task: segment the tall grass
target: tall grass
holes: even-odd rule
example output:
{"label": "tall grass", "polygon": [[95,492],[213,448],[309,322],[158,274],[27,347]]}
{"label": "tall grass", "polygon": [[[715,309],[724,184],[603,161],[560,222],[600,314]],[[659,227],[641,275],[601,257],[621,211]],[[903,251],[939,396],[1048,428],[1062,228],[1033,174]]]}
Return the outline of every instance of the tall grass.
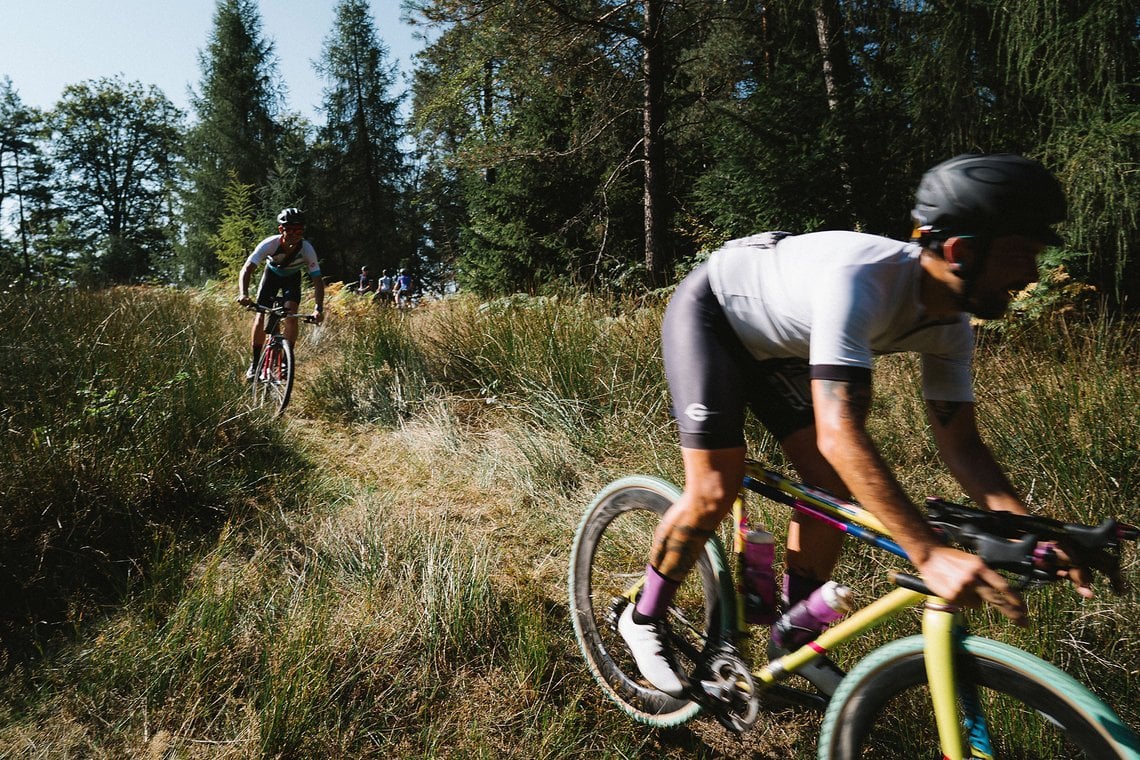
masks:
{"label": "tall grass", "polygon": [[[428,398],[443,397],[455,401],[457,411],[496,408],[527,419],[536,429],[561,433],[591,459],[603,462],[637,451],[636,458],[672,440],[666,411],[668,402],[659,355],[660,304],[614,303],[580,296],[532,297],[519,295],[485,303],[469,298],[453,298],[417,312],[412,320],[390,313],[376,320],[373,332],[360,331],[341,365],[326,368],[318,382],[331,399],[327,408],[346,417],[367,416],[392,425]],[[370,399],[353,410],[351,399]],[[404,415],[382,413],[390,409],[405,410]]]}
{"label": "tall grass", "polygon": [[332,365],[324,367],[313,382],[310,402],[319,413],[348,421],[375,423],[391,426],[421,411],[429,393],[424,367],[422,351],[413,338],[406,317],[393,309],[357,309],[348,314],[351,325],[340,337],[340,355]]}
{"label": "tall grass", "polygon": [[[739,741],[709,720],[674,731],[648,731],[609,706],[586,672],[571,634],[565,599],[566,560],[574,525],[595,490],[616,475],[642,471],[679,481],[680,465],[658,353],[661,303],[609,303],[586,298],[515,298],[484,304],[463,298],[419,308],[409,316],[342,303],[325,328],[303,332],[300,385],[287,418],[272,426],[236,415],[242,388],[233,378],[245,355],[245,319],[208,299],[150,290],[27,296],[5,314],[54,314],[74,328],[19,327],[13,347],[54,367],[17,384],[3,376],[6,424],[21,461],[71,486],[35,491],[43,519],[28,500],[19,514],[56,545],[86,551],[51,521],[65,507],[74,518],[137,534],[129,546],[105,542],[52,591],[67,625],[38,656],[18,658],[15,678],[0,682],[0,756],[558,758],[813,757],[813,717],[776,713]],[[1136,521],[1135,414],[1136,392],[1128,350],[1135,328],[1105,322],[983,341],[979,353],[979,397],[986,434],[1043,513],[1073,516],[1104,511]],[[1103,695],[1136,726],[1137,597],[1081,602],[1068,590],[1033,595],[1035,627],[1025,635],[984,614],[975,616],[982,631],[1046,655]],[[928,443],[913,362],[890,356],[878,368],[873,431],[910,493],[958,496]],[[841,571],[868,596],[885,583],[884,569],[864,552],[850,551]],[[754,454],[781,465],[770,438],[750,426]],[[54,357],[77,346],[90,352],[83,372]],[[47,589],[32,568],[6,564],[28,589]],[[785,509],[761,509],[769,524],[781,526]],[[1027,427],[1016,422],[1027,413],[1056,418]],[[83,484],[104,472],[110,481],[93,490]],[[101,338],[87,341],[87,325],[101,325]],[[52,381],[69,390],[36,395]],[[908,618],[888,636],[915,630]],[[23,526],[9,519],[3,525],[14,537]],[[88,599],[89,578],[104,590]],[[125,435],[135,424],[147,440]],[[84,513],[94,493],[101,508]]]}
{"label": "tall grass", "polygon": [[[667,412],[667,394],[657,352],[661,304],[620,305],[588,299],[514,297],[484,304],[460,298],[401,328],[412,331],[425,394],[483,400],[483,408],[497,409],[492,424],[502,426],[504,415],[530,432],[515,439],[514,447],[545,480],[553,494],[570,497],[611,474],[638,471],[679,479],[679,459]],[[1139,331],[1134,322],[1069,320],[1030,325],[1011,333],[982,332],[976,362],[978,413],[984,436],[1036,511],[1056,518],[1094,522],[1110,514],[1133,523],[1140,521],[1138,456],[1140,391],[1135,380]],[[1013,642],[1073,670],[1137,723],[1140,711],[1133,700],[1119,698],[1132,693],[1140,670],[1140,635],[1129,629],[1139,610],[1135,593],[1114,598],[1102,579],[1097,600],[1082,603],[1068,587],[1030,594],[1035,626],[1028,632],[1015,631],[991,613],[977,615],[981,631]],[[927,428],[916,357],[882,357],[876,375],[876,402],[870,423],[872,433],[914,499],[936,494],[960,500],[966,497],[941,464]],[[850,551],[841,573],[871,596],[885,589],[888,560],[866,551]],[[780,467],[787,466],[770,437],[753,424],[748,430],[753,455]],[[867,645],[913,630],[913,620],[869,638]],[[779,527],[787,516],[781,507],[761,507],[763,519]],[[1125,556],[1126,573],[1136,576],[1135,552]]]}
{"label": "tall grass", "polygon": [[242,416],[241,386],[234,382],[235,345],[219,338],[227,334],[220,309],[189,294],[151,289],[123,289],[100,292],[69,291],[9,292],[0,295],[5,367],[0,377],[0,466],[10,475],[0,487],[0,635],[7,650],[22,650],[55,629],[65,629],[96,613],[106,594],[119,593],[133,576],[144,571],[141,560],[174,531],[207,529],[220,523],[250,480],[261,477],[268,466],[267,446],[276,440],[276,432]]}

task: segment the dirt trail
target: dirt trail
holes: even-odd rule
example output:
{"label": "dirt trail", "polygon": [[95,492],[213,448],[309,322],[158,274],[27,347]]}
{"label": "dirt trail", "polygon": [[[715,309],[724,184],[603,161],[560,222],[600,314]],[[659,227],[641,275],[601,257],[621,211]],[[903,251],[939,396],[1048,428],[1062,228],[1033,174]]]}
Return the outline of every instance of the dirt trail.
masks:
{"label": "dirt trail", "polygon": [[[534,479],[533,466],[527,459],[527,434],[516,421],[483,412],[473,416],[479,423],[457,420],[452,406],[430,409],[395,430],[376,425],[328,422],[305,413],[305,395],[314,392],[306,381],[319,370],[315,360],[299,376],[297,403],[283,419],[290,437],[332,476],[341,479],[347,519],[357,510],[392,509],[450,526],[467,540],[493,547],[496,580],[514,594],[541,595],[552,627],[567,630],[562,662],[583,678],[585,669],[570,638],[565,579],[570,543],[580,512],[601,483],[583,482],[576,494],[550,493]],[[676,735],[677,746],[666,740],[656,748],[666,757],[689,756],[684,747],[700,746],[709,757],[762,759],[805,756],[813,745],[819,716],[786,713],[765,715],[750,735],[735,738],[711,720],[698,720]],[[322,361],[329,361],[332,346],[321,346]]]}

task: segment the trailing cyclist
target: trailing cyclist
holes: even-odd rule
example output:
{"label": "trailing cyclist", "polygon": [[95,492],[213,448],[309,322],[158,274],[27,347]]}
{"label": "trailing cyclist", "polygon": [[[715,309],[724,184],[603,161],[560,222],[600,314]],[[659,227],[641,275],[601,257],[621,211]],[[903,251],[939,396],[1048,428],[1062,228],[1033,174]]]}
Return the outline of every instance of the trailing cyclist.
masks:
{"label": "trailing cyclist", "polygon": [[[1026,506],[978,434],[971,374],[973,335],[968,316],[1000,318],[1015,293],[1037,279],[1037,255],[1062,240],[1051,228],[1066,217],[1066,202],[1059,182],[1039,163],[1011,154],[957,156],[930,169],[921,180],[913,213],[916,231],[910,244],[857,232],[834,231],[797,235],[772,231],[729,242],[679,283],[662,325],[662,348],[685,471],[684,491],[657,525],[639,601],[624,610],[618,627],[644,677],[662,692],[681,697],[689,686],[668,650],[665,611],[715,529],[730,510],[744,473],[746,455],[743,428],[746,406],[771,430],[802,479],[860,503],[887,527],[936,594],[957,604],[991,603],[1015,622],[1024,623],[1025,606],[1004,578],[972,554],[943,545],[904,492],[868,434],[865,424],[871,407],[873,356],[882,353],[915,352],[922,357],[922,385],[929,421],[940,456],[968,495],[984,509],[1026,513]],[[808,596],[831,576],[843,538],[824,523],[796,517],[789,530],[783,601],[785,611]],[[844,673],[822,656],[804,674],[823,693],[831,693]],[[773,659],[793,648],[780,637],[788,628],[777,623],[768,650]],[[1082,596],[1092,596],[1087,571],[1070,573]]]}
{"label": "trailing cyclist", "polygon": [[394,281],[389,272],[389,270],[385,269],[378,281],[376,291],[372,298],[372,302],[386,306],[394,304],[393,290]]}
{"label": "trailing cyclist", "polygon": [[[278,234],[266,238],[259,243],[247,259],[239,275],[239,289],[238,302],[243,306],[251,306],[255,302],[248,296],[252,272],[262,263],[266,263],[255,303],[265,307],[271,307],[274,299],[280,294],[284,300],[285,307],[292,313],[297,313],[301,298],[301,271],[306,268],[313,284],[315,305],[312,317],[319,324],[323,319],[324,286],[317,257],[311,244],[303,238],[305,219],[304,212],[298,208],[285,208],[278,214]],[[252,360],[246,374],[246,380],[252,380],[265,340],[263,314],[257,314],[253,320],[251,331]],[[295,343],[298,329],[295,319],[287,319],[282,330],[291,346]]]}
{"label": "trailing cyclist", "polygon": [[394,289],[394,298],[397,308],[410,308],[412,304],[413,285],[414,285],[412,276],[406,268],[401,268],[395,280]]}

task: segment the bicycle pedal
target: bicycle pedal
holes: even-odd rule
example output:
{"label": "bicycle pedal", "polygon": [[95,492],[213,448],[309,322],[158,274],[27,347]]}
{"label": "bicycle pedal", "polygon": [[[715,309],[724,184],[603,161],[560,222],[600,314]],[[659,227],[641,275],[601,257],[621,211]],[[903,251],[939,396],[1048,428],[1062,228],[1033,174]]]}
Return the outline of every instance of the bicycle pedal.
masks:
{"label": "bicycle pedal", "polygon": [[611,630],[616,632],[618,629],[618,623],[626,605],[629,604],[629,600],[621,596],[617,596],[612,598],[611,602],[605,614],[605,621],[607,625]]}
{"label": "bicycle pedal", "polygon": [[699,684],[704,695],[706,697],[726,705],[731,704],[737,692],[737,689],[719,680],[701,680]]}

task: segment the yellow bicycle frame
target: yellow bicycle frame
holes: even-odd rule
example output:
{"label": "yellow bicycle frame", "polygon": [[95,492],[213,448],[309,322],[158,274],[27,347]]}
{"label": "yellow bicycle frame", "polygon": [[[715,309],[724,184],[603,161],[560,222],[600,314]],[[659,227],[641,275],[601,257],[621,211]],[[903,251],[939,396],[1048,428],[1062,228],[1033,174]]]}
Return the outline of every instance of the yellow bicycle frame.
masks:
{"label": "yellow bicycle frame", "polygon": [[[762,691],[823,654],[891,619],[906,609],[925,601],[922,630],[924,639],[925,662],[933,709],[943,757],[947,760],[989,757],[982,751],[966,753],[962,736],[958,707],[959,692],[954,657],[956,627],[961,623],[960,608],[939,598],[905,588],[897,588],[824,631],[818,638],[753,673],[755,680]],[[748,477],[805,503],[836,520],[857,525],[889,540],[889,531],[874,517],[857,505],[792,481],[749,461],[746,472]],[[745,514],[742,492],[733,505],[734,531],[734,549],[738,555],[743,549],[740,527]],[[743,602],[737,590],[737,628],[743,633],[748,627],[743,614]]]}

